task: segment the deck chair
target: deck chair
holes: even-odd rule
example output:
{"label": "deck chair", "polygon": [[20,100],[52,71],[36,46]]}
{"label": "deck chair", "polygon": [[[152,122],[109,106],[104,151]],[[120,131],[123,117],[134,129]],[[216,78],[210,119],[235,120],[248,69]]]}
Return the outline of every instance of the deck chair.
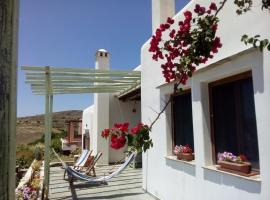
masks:
{"label": "deck chair", "polygon": [[[84,167],[86,167],[87,160],[88,160],[92,152],[92,149],[91,151],[87,150],[83,150],[81,155],[77,160],[75,164],[74,163],[73,168],[77,170],[81,170]],[[64,179],[66,174],[66,169],[64,173]]]}
{"label": "deck chair", "polygon": [[95,157],[93,158],[89,164],[89,165],[86,170],[84,174],[91,176],[91,172],[93,172],[93,176],[96,176],[95,170],[95,166],[97,162],[100,158],[102,156],[102,152],[98,152],[100,153],[97,153]]}
{"label": "deck chair", "polygon": [[80,169],[85,166],[86,163],[90,156],[91,156],[92,150],[91,151],[87,150],[83,150],[81,155],[77,160],[76,162],[73,166],[74,169]]}
{"label": "deck chair", "polygon": [[135,158],[137,154],[137,153],[134,152],[130,154],[128,158],[117,170],[110,174],[106,176],[96,177],[88,176],[87,174],[79,172],[70,167],[63,161],[61,159],[54,149],[52,149],[52,150],[55,155],[59,160],[62,164],[68,175],[68,180],[71,184],[74,180],[74,178],[84,181],[85,181],[85,183],[92,185],[103,184],[115,176],[119,175]]}

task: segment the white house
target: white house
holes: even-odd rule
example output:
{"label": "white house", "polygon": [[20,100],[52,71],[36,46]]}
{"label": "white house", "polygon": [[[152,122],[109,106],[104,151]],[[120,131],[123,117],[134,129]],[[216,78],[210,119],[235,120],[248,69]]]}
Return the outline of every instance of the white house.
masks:
{"label": "white house", "polygon": [[83,109],[82,124],[82,148],[85,149],[89,149],[91,148],[89,147],[94,145],[89,143],[93,141],[89,139],[94,137],[93,136],[92,134],[93,132],[93,126],[94,120],[93,122],[94,116],[93,117],[94,109],[94,105],[92,105],[90,106],[84,110]]}
{"label": "white house", "polygon": [[[93,149],[94,153],[101,151],[103,154],[99,161],[100,164],[105,164],[114,163],[120,161],[125,156],[124,152],[126,148],[115,150],[110,147],[110,142],[101,137],[101,132],[106,128],[114,127],[112,126],[117,123],[129,122],[129,127],[137,125],[141,120],[141,114],[140,91],[140,84],[136,87],[131,88],[125,92],[121,93],[107,93],[99,94],[101,93],[94,94],[94,104],[87,108],[83,111],[82,126],[82,133],[83,142],[82,147],[86,149]],[[110,54],[106,50],[102,49],[97,51],[96,56],[96,69],[109,70],[110,68]],[[140,71],[140,66],[134,69],[136,71]]]}
{"label": "white house", "polygon": [[[162,200],[210,200],[214,199],[225,200],[231,199],[270,200],[270,143],[270,112],[268,106],[270,99],[270,52],[266,50],[261,52],[243,44],[240,40],[243,34],[253,35],[260,34],[262,38],[270,38],[269,12],[261,9],[259,0],[255,0],[251,12],[238,16],[235,12],[236,8],[232,1],[228,1],[218,16],[220,20],[218,32],[223,46],[212,60],[200,66],[184,88],[185,92],[173,98],[173,106],[168,106],[166,111],[153,127],[151,135],[155,146],[143,155],[143,186],[145,190]],[[165,101],[173,92],[173,84],[166,84],[161,73],[160,64],[152,60],[152,55],[148,52],[150,39],[143,46],[141,50],[141,67],[142,75],[141,90],[142,122],[149,123],[149,119],[154,119],[157,115],[149,107],[161,111]],[[237,152],[246,154],[259,175],[247,177],[221,171],[215,168],[217,153],[224,150]],[[193,0],[175,15],[175,0],[152,0],[152,7],[153,31],[170,16],[177,21],[183,18],[183,11],[188,10],[192,11],[197,3],[207,6],[212,2],[207,0]],[[188,143],[195,149],[195,160],[191,162],[178,161],[173,154],[173,144]],[[187,120],[184,124],[183,117]],[[186,130],[184,126],[189,126]]]}

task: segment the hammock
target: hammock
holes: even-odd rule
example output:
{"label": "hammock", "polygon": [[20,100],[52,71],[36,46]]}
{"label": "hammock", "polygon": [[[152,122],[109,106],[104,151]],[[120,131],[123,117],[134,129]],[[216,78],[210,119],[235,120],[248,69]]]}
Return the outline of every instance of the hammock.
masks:
{"label": "hammock", "polygon": [[73,182],[73,178],[78,178],[76,179],[82,180],[89,184],[96,184],[103,183],[107,181],[115,176],[119,175],[134,159],[136,157],[136,153],[135,152],[131,153],[127,160],[115,171],[112,173],[106,176],[97,177],[93,177],[89,176],[84,173],[79,172],[70,167],[63,161],[61,159],[54,149],[52,149],[55,155],[62,164],[63,167],[66,171],[68,175],[70,183],[71,182]]}

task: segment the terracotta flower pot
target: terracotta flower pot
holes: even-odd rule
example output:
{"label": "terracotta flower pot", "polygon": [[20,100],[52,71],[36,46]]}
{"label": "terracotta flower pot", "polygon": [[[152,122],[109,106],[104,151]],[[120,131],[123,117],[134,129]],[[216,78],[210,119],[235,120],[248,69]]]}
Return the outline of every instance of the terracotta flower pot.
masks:
{"label": "terracotta flower pot", "polygon": [[219,164],[221,168],[227,169],[235,171],[238,171],[243,173],[248,174],[251,172],[251,164],[248,162],[240,163],[236,163],[225,161],[218,161],[218,165]]}
{"label": "terracotta flower pot", "polygon": [[194,160],[194,154],[192,153],[179,153],[177,157],[179,160],[191,161]]}

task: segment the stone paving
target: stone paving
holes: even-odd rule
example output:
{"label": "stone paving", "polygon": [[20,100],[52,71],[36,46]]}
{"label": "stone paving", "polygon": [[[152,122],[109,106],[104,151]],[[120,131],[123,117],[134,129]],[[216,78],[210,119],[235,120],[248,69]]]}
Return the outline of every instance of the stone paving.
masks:
{"label": "stone paving", "polygon": [[[121,174],[113,178],[109,181],[107,185],[95,186],[90,186],[83,182],[79,181],[75,181],[73,185],[70,185],[68,181],[64,180],[63,177],[64,170],[60,167],[50,167],[50,199],[53,200],[67,199],[80,200],[105,200],[109,199],[126,200],[157,200],[142,189],[142,169],[134,169],[129,167],[124,170]],[[97,176],[101,176],[105,173],[111,170],[113,166],[101,166],[96,168]]]}

